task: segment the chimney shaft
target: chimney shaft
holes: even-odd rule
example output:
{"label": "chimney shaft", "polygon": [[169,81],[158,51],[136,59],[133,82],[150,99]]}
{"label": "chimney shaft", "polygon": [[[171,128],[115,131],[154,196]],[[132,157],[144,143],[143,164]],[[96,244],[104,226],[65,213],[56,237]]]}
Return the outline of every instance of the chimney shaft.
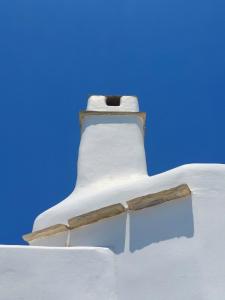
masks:
{"label": "chimney shaft", "polygon": [[91,96],[88,101],[87,110],[82,113],[81,126],[81,140],[79,150],[78,168],[77,183],[77,187],[81,187],[100,181],[110,182],[120,180],[124,178],[128,179],[135,176],[143,175],[147,175],[146,160],[145,156],[143,132],[144,125],[144,121],[139,112],[138,101],[136,97],[130,96]]}

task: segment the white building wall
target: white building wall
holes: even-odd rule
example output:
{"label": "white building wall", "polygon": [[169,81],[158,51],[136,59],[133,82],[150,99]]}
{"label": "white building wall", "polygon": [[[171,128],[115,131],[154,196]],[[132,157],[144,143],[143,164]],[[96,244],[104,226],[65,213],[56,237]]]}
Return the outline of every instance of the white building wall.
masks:
{"label": "white building wall", "polygon": [[118,298],[122,300],[134,300],[138,299],[147,300],[163,300],[167,299],[176,300],[204,300],[224,299],[225,295],[225,241],[224,237],[225,227],[225,165],[187,165],[150,178],[149,180],[139,182],[130,189],[125,198],[131,197],[131,193],[146,193],[159,191],[185,182],[191,187],[192,197],[181,200],[177,200],[131,213],[122,215],[72,231],[71,236],[71,245],[102,246],[107,246],[114,251],[117,267]]}
{"label": "white building wall", "polygon": [[[105,107],[106,100],[104,96],[89,98],[88,111],[123,111],[122,105],[131,115],[117,115],[85,114],[82,125],[82,135],[78,163],[78,176],[77,187],[69,197],[57,205],[40,215],[35,221],[34,230],[39,230],[55,224],[67,224],[68,219],[110,205],[120,203],[126,206],[126,201],[134,198],[172,188],[181,184],[188,184],[192,193],[192,197],[173,201],[134,212],[128,211],[116,217],[111,218],[48,238],[35,240],[30,244],[35,245],[85,247],[107,247],[112,251],[116,266],[115,274],[117,287],[111,286],[103,271],[99,268],[96,272],[96,279],[100,278],[103,285],[110,286],[99,299],[109,299],[107,292],[111,295],[112,289],[118,296],[118,300],[191,300],[225,300],[225,241],[224,237],[225,227],[225,165],[219,164],[198,164],[186,165],[155,176],[147,176],[143,137],[143,124],[138,114],[137,98],[133,97],[121,98],[121,106],[111,107]],[[85,250],[80,249],[80,254],[71,258],[71,264],[80,266],[79,256],[82,262],[82,250],[85,258]],[[79,269],[81,278],[86,278],[82,283],[89,286],[89,280],[85,275],[89,267]],[[50,277],[54,270],[44,266],[46,274]],[[77,299],[86,300],[85,292]],[[94,277],[90,279],[95,281]]]}
{"label": "white building wall", "polygon": [[[134,300],[138,299],[147,300],[163,300],[167,299],[176,300],[223,300],[225,296],[225,241],[224,237],[225,225],[225,165],[194,164],[180,167],[158,175],[147,178],[121,186],[114,193],[115,199],[122,202],[140,195],[156,192],[184,183],[188,184],[192,192],[192,197],[180,200],[176,200],[153,207],[148,208],[135,212],[130,212],[73,230],[70,234],[70,246],[91,246],[108,247],[113,251],[116,264],[116,277],[119,300]],[[108,191],[98,192],[98,198],[111,199],[112,188]]]}
{"label": "white building wall", "polygon": [[126,239],[125,250],[120,255],[116,255],[117,260],[119,292],[119,299],[163,300],[167,299],[176,300],[221,300],[225,299],[225,241],[224,237],[225,227],[225,165],[192,165],[179,168],[153,178],[154,189],[170,184],[174,185],[183,181],[189,184],[192,191],[192,198],[174,201],[130,214],[127,220]]}
{"label": "white building wall", "polygon": [[[120,97],[121,106],[107,106],[105,96],[93,96],[89,98],[87,110],[83,115],[81,125],[81,138],[77,166],[77,180],[75,189],[68,197],[58,204],[39,215],[34,222],[33,231],[39,230],[57,224],[67,224],[68,219],[73,217],[114,203],[118,200],[117,195],[122,191],[120,187],[124,187],[129,183],[133,183],[146,177],[148,178],[144,145],[144,126],[145,121],[143,115],[139,114],[139,109],[137,97],[127,96]],[[108,197],[106,199],[98,195],[105,191]],[[90,115],[90,110],[94,113]]]}
{"label": "white building wall", "polygon": [[116,294],[114,258],[110,250],[106,249],[90,248],[66,248],[15,246],[0,246],[0,300],[101,300],[114,300],[118,299]]}

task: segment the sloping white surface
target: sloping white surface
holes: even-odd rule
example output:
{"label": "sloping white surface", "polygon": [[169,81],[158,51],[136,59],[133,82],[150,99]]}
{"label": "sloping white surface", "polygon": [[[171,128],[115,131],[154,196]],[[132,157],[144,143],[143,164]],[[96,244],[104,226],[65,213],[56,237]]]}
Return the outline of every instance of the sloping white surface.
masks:
{"label": "sloping white surface", "polygon": [[128,214],[107,220],[73,231],[71,235],[71,245],[84,245],[109,246],[115,253],[117,268],[118,297],[122,300],[134,300],[138,299],[145,300],[163,300],[167,299],[176,300],[216,300],[223,300],[225,296],[225,241],[224,237],[225,227],[225,165],[187,165],[150,178],[148,181],[136,184],[133,188],[125,189],[126,193],[122,193],[125,198],[141,192],[154,192],[186,182],[192,190],[192,197],[181,200],[176,200],[171,202]]}
{"label": "sloping white surface", "polygon": [[98,300],[102,299],[117,300],[116,293],[114,271],[114,260],[111,251],[107,249],[89,248],[60,248],[17,246],[0,246],[0,299],[3,300],[89,300]]}
{"label": "sloping white surface", "polygon": [[60,223],[67,224],[68,219],[81,214],[109,205],[121,202],[125,205],[127,200],[147,194],[156,192],[176,186],[180,184],[187,183],[190,187],[194,194],[200,185],[202,189],[211,190],[215,190],[219,185],[220,189],[224,186],[225,178],[225,165],[219,164],[191,164],[189,165],[185,165],[155,176],[139,175],[129,178],[128,180],[124,178],[114,178],[110,181],[98,181],[83,188],[76,188],[74,192],[66,199],[57,205],[41,214],[35,221],[33,230],[37,230]]}
{"label": "sloping white surface", "polygon": [[76,188],[70,196],[55,206],[38,216],[34,224],[33,230],[38,230],[60,223],[67,224],[68,219],[77,215],[106,206],[110,204],[118,203],[121,198],[116,196],[125,194],[129,195],[130,184],[133,191],[132,184],[136,187],[138,183],[148,179],[144,146],[143,129],[143,123],[140,117],[135,115],[133,116],[128,116],[89,116],[85,117],[82,127],[82,135],[79,150],[77,179]]}
{"label": "sloping white surface", "polygon": [[[106,188],[93,194],[91,199],[102,199],[102,203],[117,201],[121,202],[140,195],[155,192],[181,184],[186,183],[190,186],[193,197],[174,201],[132,213],[126,214],[75,230],[71,234],[71,246],[102,246],[111,248],[115,255],[117,270],[118,298],[122,300],[134,300],[138,299],[147,300],[163,300],[167,299],[176,300],[223,300],[225,296],[225,240],[224,236],[225,228],[225,165],[215,164],[194,164],[180,167],[158,175],[142,179],[122,185],[117,185],[117,189],[112,186],[108,191]],[[87,197],[84,206],[89,203]]]}
{"label": "sloping white surface", "polygon": [[[180,168],[155,177],[154,182],[154,189],[186,182],[192,190],[192,198],[177,200],[130,214],[127,219],[125,248],[117,258],[119,293],[119,299],[125,299],[134,300],[140,298],[144,300],[154,299],[161,300],[169,299],[174,300],[215,300],[223,300],[225,296],[225,241],[224,237],[225,227],[225,165],[193,165]],[[129,288],[124,288],[124,281]]]}
{"label": "sloping white surface", "polygon": [[[196,164],[186,165],[152,177],[147,176],[143,137],[143,125],[137,116],[120,117],[116,116],[89,116],[84,118],[78,163],[78,178],[75,190],[68,198],[39,216],[35,221],[34,230],[38,230],[59,223],[67,224],[68,219],[112,204],[121,203],[125,205],[127,200],[148,194],[171,188],[184,183],[188,184],[192,192],[192,197],[176,200],[140,211],[125,213],[119,216],[73,230],[67,240],[71,246],[84,246],[109,247],[114,253],[116,264],[116,276],[119,300],[191,300],[225,300],[225,241],[224,237],[225,225],[225,165],[219,164]],[[99,111],[105,110],[105,98],[94,97],[89,98],[88,109]],[[58,245],[65,246],[65,236],[59,236],[54,239],[36,240],[32,244]],[[120,110],[122,107],[109,107],[109,110]],[[127,105],[132,104],[134,99],[128,99]],[[108,299],[106,295],[101,299]]]}

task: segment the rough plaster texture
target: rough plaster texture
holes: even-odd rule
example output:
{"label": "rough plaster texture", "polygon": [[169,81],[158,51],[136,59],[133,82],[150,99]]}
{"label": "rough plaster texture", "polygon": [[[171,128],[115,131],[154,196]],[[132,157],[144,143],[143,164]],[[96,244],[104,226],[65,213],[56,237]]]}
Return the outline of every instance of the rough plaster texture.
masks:
{"label": "rough plaster texture", "polygon": [[117,300],[115,281],[114,259],[110,250],[101,248],[63,248],[11,246],[0,246],[0,300],[74,300],[95,300],[104,299]]}

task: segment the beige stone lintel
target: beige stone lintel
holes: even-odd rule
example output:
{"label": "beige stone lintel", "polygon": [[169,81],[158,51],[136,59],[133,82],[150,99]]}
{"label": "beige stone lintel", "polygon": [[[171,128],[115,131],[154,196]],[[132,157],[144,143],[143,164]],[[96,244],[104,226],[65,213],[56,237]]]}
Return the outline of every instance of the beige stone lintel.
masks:
{"label": "beige stone lintel", "polygon": [[144,112],[124,112],[120,111],[116,112],[110,111],[82,111],[79,113],[80,119],[80,125],[82,125],[83,121],[86,116],[98,116],[96,115],[105,116],[121,116],[119,115],[128,116],[137,116],[141,118],[143,123],[143,126],[145,126],[146,118],[146,113]]}
{"label": "beige stone lintel", "polygon": [[39,238],[43,238],[48,237],[54,235],[58,233],[64,232],[68,230],[68,227],[66,225],[60,224],[56,224],[58,225],[54,225],[41,230],[35,231],[31,233],[23,235],[23,239],[28,242]]}
{"label": "beige stone lintel", "polygon": [[124,212],[125,212],[125,207],[121,204],[115,204],[84,214],[72,218],[68,221],[69,225],[70,226],[68,226],[61,224],[54,225],[38,231],[35,231],[31,233],[23,235],[23,239],[28,242],[29,242],[36,239],[49,237],[50,236],[76,228],[93,223],[97,222],[103,219],[118,215]]}
{"label": "beige stone lintel", "polygon": [[93,211],[92,211],[88,213],[80,215],[70,219],[68,222],[69,226],[70,229],[74,229],[82,226],[97,222],[103,219],[118,215],[124,212],[125,212],[125,207],[121,204],[115,204]]}
{"label": "beige stone lintel", "polygon": [[183,184],[176,187],[166,190],[161,191],[156,193],[150,194],[133,199],[129,201],[127,201],[128,206],[128,210],[134,211],[153,206],[169,201],[182,198],[187,197],[191,195],[191,191],[187,184]]}

